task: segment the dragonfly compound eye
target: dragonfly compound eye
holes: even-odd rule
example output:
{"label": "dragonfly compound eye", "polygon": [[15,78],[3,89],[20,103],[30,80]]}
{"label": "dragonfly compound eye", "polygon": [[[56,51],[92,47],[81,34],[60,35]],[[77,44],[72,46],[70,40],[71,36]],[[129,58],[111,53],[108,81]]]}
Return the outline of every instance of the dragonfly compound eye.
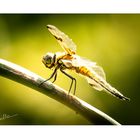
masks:
{"label": "dragonfly compound eye", "polygon": [[54,54],[50,53],[48,53],[44,56],[43,57],[42,61],[46,67],[51,68],[53,65],[54,61],[53,60]]}

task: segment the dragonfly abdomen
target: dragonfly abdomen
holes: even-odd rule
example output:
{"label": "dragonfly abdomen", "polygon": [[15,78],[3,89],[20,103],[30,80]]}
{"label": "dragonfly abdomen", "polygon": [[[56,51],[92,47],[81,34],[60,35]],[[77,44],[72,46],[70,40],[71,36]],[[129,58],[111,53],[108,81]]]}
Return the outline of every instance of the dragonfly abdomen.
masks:
{"label": "dragonfly abdomen", "polygon": [[113,87],[108,83],[102,79],[98,78],[99,79],[91,77],[92,80],[94,80],[94,82],[98,83],[105,91],[111,94],[120,99],[125,100],[130,100],[130,99],[126,97],[122,94],[116,89]]}
{"label": "dragonfly abdomen", "polygon": [[89,69],[83,66],[79,67],[76,67],[76,72],[84,76],[86,76],[90,78],[91,78],[92,74],[90,71],[91,70],[87,70]]}

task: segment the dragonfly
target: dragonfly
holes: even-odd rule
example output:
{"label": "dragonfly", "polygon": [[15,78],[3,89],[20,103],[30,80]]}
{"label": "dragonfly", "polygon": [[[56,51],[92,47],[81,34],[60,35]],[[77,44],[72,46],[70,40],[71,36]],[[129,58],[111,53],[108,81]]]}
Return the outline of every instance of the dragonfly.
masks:
{"label": "dragonfly", "polygon": [[71,70],[77,73],[85,78],[90,86],[99,91],[103,90],[120,99],[125,100],[131,100],[127,97],[126,97],[122,94],[116,89],[109,84],[106,80],[105,72],[104,72],[103,68],[97,65],[96,62],[93,62],[89,60],[76,55],[76,46],[74,42],[65,34],[56,27],[52,25],[47,25],[47,27],[51,34],[52,34],[63,49],[64,50],[63,52],[59,52],[53,53],[49,52],[45,55],[43,56],[42,61],[45,66],[50,69],[52,69],[54,70],[50,77],[41,83],[42,84],[45,82],[54,78],[52,82],[53,83],[55,82],[57,78],[57,73],[59,69],[63,74],[64,74],[71,79],[71,82],[70,87],[68,93],[69,94],[72,88],[72,87],[74,83],[74,94],[75,96],[76,88],[76,79],[66,72],[66,70]]}

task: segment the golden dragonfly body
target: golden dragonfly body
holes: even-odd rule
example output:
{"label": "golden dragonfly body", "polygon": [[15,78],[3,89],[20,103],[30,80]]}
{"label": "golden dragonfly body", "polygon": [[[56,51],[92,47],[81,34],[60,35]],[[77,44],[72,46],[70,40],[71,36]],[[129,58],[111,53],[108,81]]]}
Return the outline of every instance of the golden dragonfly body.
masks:
{"label": "golden dragonfly body", "polygon": [[69,91],[70,92],[74,81],[75,86],[74,87],[74,93],[75,95],[76,87],[76,79],[72,77],[72,76],[65,72],[66,69],[72,70],[81,75],[85,77],[90,85],[97,90],[102,91],[100,90],[104,90],[118,98],[124,100],[128,100],[130,99],[126,97],[108,83],[107,84],[105,74],[104,72],[102,68],[102,67],[96,65],[96,63],[83,58],[77,55],[76,54],[76,46],[72,40],[65,34],[59,30],[59,29],[52,25],[47,25],[47,27],[50,32],[56,39],[60,45],[64,50],[64,52],[58,52],[54,54],[52,53],[48,53],[44,56],[43,57],[42,61],[47,68],[54,68],[54,71],[50,77],[46,80],[43,83],[53,78],[54,76],[54,80],[53,83],[56,79],[57,75],[57,70],[60,69],[60,71],[70,78],[72,79],[72,80]]}

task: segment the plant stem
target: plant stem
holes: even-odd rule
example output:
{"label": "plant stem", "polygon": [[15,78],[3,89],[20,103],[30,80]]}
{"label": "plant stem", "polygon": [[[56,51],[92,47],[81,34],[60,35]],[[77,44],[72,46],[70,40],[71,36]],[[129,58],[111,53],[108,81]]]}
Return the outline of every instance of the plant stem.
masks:
{"label": "plant stem", "polygon": [[94,107],[84,101],[73,95],[67,94],[67,91],[66,91],[61,88],[50,82],[46,82],[41,85],[40,85],[45,79],[30,71],[22,67],[15,64],[2,59],[0,59],[0,75],[4,77],[8,78],[15,81],[27,86],[40,92],[48,96],[69,107],[75,111],[83,116],[93,124],[109,124],[120,125],[119,123],[106,114]]}

